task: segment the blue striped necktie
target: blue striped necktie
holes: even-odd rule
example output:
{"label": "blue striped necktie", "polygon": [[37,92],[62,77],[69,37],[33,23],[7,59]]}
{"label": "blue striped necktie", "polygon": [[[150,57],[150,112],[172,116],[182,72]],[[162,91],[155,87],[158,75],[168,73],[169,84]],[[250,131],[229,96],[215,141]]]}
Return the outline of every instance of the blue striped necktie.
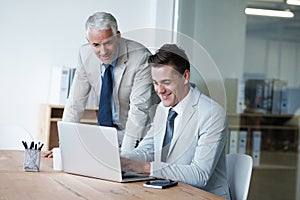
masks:
{"label": "blue striped necktie", "polygon": [[112,127],[113,124],[112,119],[112,101],[113,83],[111,69],[112,66],[110,65],[108,66],[107,66],[102,79],[102,83],[100,95],[99,109],[98,112],[98,124],[102,126],[107,126]]}

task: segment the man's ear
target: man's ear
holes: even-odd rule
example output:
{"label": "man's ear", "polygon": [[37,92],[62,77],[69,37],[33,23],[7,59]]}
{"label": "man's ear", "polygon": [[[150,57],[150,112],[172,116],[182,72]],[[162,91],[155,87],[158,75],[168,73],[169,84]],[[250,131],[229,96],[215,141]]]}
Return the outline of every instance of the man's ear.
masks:
{"label": "man's ear", "polygon": [[185,79],[184,83],[187,84],[189,84],[190,78],[190,71],[186,69],[183,75],[184,79]]}
{"label": "man's ear", "polygon": [[117,31],[117,34],[116,34],[119,39],[121,36],[121,35],[120,31]]}

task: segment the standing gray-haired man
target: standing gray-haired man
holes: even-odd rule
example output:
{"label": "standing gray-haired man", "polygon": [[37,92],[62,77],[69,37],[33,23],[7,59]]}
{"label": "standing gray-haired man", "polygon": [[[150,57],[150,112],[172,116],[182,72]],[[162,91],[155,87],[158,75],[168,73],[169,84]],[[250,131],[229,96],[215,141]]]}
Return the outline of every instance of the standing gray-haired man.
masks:
{"label": "standing gray-haired man", "polygon": [[[153,88],[151,76],[151,69],[147,62],[148,57],[150,53],[148,49],[140,43],[130,40],[121,37],[116,20],[110,13],[102,12],[97,12],[89,17],[86,23],[86,38],[88,43],[80,47],[78,63],[69,96],[65,106],[62,120],[70,122],[79,122],[83,115],[90,91],[93,90],[97,96],[99,104],[98,121],[99,125],[116,127],[118,131],[119,143],[122,144],[122,150],[127,151],[136,147],[138,143],[144,136],[150,124],[151,118],[150,114],[151,106],[157,103],[158,99]],[[51,152],[45,156],[52,156]]]}

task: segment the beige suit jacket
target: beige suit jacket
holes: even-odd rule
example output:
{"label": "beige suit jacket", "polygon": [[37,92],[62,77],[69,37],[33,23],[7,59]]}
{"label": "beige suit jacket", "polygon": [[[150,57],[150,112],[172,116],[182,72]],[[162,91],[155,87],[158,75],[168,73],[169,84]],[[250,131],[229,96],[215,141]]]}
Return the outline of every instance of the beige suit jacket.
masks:
{"label": "beige suit jacket", "polygon": [[167,111],[162,104],[158,105],[152,126],[144,139],[134,151],[130,152],[122,152],[122,156],[128,157],[137,160],[151,162],[151,175],[156,177],[181,181],[194,186],[226,198],[230,200],[229,192],[229,188],[226,177],[225,153],[225,149],[227,133],[227,121],[226,114],[222,107],[202,93],[196,88],[191,87],[191,97],[182,115],[182,121],[178,128],[174,130],[174,136],[171,143],[169,153],[166,162],[161,162],[161,156],[167,116]]}
{"label": "beige suit jacket", "polygon": [[[143,138],[149,126],[151,120],[150,112],[156,98],[152,98],[155,94],[152,83],[151,74],[151,69],[147,62],[148,57],[150,53],[144,46],[136,42],[122,38],[120,40],[120,47],[116,65],[114,69],[114,83],[113,96],[116,108],[116,111],[119,115],[119,120],[121,124],[119,128],[122,132],[126,132],[123,140],[122,149],[127,150],[133,149],[136,143],[136,140]],[[89,44],[86,44],[81,47],[79,54],[78,65],[76,70],[69,97],[65,106],[63,117],[63,121],[79,122],[82,116],[88,99],[88,95],[91,89],[97,94],[98,102],[100,101],[100,91],[102,83],[100,65],[100,60],[96,56]]]}

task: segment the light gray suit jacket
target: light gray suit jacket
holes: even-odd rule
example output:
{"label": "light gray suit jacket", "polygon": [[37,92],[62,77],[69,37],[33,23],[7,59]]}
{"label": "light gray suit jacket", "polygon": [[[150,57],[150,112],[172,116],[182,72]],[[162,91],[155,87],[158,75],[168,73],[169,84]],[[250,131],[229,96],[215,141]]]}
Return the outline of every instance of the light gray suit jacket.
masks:
{"label": "light gray suit jacket", "polygon": [[[143,138],[150,123],[149,111],[154,103],[152,97],[155,93],[153,89],[151,74],[151,67],[148,65],[147,60],[150,53],[144,46],[134,41],[121,38],[119,52],[116,65],[114,69],[114,81],[113,96],[117,112],[119,115],[120,126],[121,132],[125,130],[126,133],[123,140],[122,149],[127,150],[133,149],[136,143],[136,140]],[[100,62],[99,58],[95,54],[89,44],[86,44],[81,47],[79,54],[78,64],[68,99],[66,103],[62,121],[79,122],[83,114],[88,98],[89,93],[91,89],[97,94],[98,102],[100,101],[100,91],[102,83],[101,75]]]}
{"label": "light gray suit jacket", "polygon": [[191,97],[186,108],[183,112],[182,121],[177,130],[175,130],[166,162],[161,162],[161,155],[163,139],[165,134],[165,128],[166,124],[167,112],[161,103],[158,105],[153,123],[145,138],[136,149],[130,152],[122,152],[122,156],[137,160],[151,162],[151,175],[156,177],[181,181],[194,186],[223,197],[230,199],[229,188],[226,177],[225,153],[225,149],[227,133],[227,119],[226,114],[222,107],[214,101],[203,94],[196,88],[191,87]]}

